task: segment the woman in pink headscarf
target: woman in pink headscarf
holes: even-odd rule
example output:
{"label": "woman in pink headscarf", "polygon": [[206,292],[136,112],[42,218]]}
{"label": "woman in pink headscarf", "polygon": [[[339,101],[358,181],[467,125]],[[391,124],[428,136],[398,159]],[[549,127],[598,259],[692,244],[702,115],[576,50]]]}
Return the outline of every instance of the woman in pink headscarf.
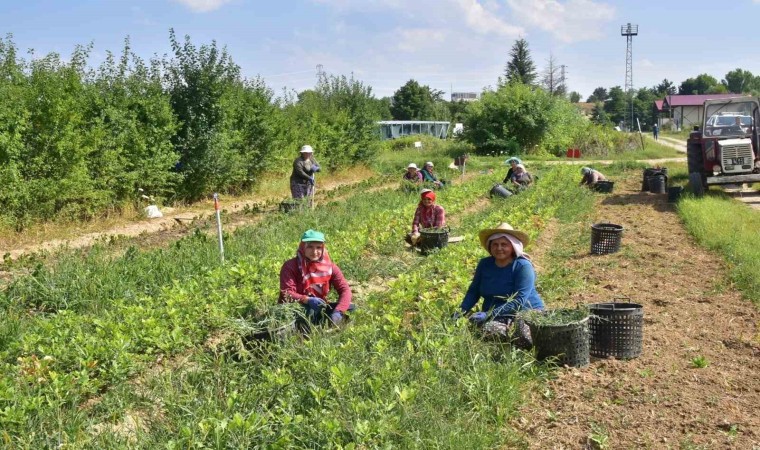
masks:
{"label": "woman in pink headscarf", "polygon": [[444,228],[446,224],[445,211],[442,206],[435,204],[436,196],[435,192],[429,189],[423,189],[421,192],[421,198],[415,213],[412,225],[412,232],[406,236],[406,242],[412,245],[416,245],[420,235],[420,229],[429,228]]}

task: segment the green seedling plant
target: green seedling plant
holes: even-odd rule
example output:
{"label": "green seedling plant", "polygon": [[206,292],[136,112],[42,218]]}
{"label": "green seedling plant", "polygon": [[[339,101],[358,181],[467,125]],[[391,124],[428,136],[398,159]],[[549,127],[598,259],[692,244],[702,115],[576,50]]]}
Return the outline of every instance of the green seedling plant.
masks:
{"label": "green seedling plant", "polygon": [[710,363],[709,362],[705,356],[700,355],[695,357],[691,359],[690,363],[693,368],[697,368],[699,369],[708,367]]}

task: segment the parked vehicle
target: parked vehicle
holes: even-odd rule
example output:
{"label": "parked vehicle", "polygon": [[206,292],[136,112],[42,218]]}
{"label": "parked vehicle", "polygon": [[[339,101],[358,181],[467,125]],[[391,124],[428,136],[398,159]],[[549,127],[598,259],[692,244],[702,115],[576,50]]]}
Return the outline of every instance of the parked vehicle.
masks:
{"label": "parked vehicle", "polygon": [[758,138],[757,124],[760,119],[760,101],[755,97],[737,97],[728,99],[708,100],[704,102],[704,125],[701,130],[697,127],[690,135],[687,144],[687,151],[690,187],[695,195],[702,195],[709,185],[734,184],[760,182],[760,142]]}

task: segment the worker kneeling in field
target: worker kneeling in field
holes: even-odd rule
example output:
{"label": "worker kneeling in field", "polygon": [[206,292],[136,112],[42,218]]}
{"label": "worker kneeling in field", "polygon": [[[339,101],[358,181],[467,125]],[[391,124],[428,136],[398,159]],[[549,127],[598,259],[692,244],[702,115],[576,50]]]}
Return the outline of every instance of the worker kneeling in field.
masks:
{"label": "worker kneeling in field", "polygon": [[417,245],[420,237],[420,229],[431,228],[444,228],[446,224],[445,217],[445,209],[439,205],[435,204],[436,196],[435,192],[429,189],[423,189],[421,192],[421,198],[414,215],[412,226],[412,232],[405,237],[406,242],[414,246]]}
{"label": "worker kneeling in field", "polygon": [[510,182],[518,189],[522,189],[526,188],[531,185],[533,181],[533,177],[527,171],[523,164],[520,163],[515,165],[514,170],[510,178]]}
{"label": "worker kneeling in field", "polygon": [[434,170],[434,166],[433,162],[428,161],[424,165],[422,170],[420,171],[423,177],[423,183],[430,183],[435,189],[444,187],[447,183],[446,181],[438,178]]}
{"label": "worker kneeling in field", "polygon": [[587,185],[590,187],[594,186],[597,182],[602,181],[607,181],[607,178],[603,174],[596,170],[588,167],[584,167],[580,170],[583,177],[579,185]]}
{"label": "worker kneeling in field", "polygon": [[[331,261],[325,245],[325,237],[323,233],[312,230],[308,230],[302,234],[296,257],[284,262],[280,272],[280,303],[291,302],[298,302],[302,304],[308,317],[312,323],[320,323],[328,318],[335,325],[342,323],[345,312],[353,309],[352,301],[352,294],[348,283],[338,266]],[[338,293],[338,302],[328,302],[327,298],[332,286]]]}
{"label": "worker kneeling in field", "polygon": [[480,260],[477,266],[472,280],[459,309],[453,317],[458,318],[470,313],[482,296],[483,304],[481,311],[470,315],[469,320],[476,325],[483,326],[491,322],[507,327],[518,323],[517,334],[525,344],[530,345],[530,333],[528,327],[520,320],[516,320],[515,316],[518,311],[528,309],[544,310],[544,304],[536,289],[536,278],[534,269],[529,257],[522,249],[530,242],[526,233],[514,229],[508,223],[501,223],[495,228],[481,230],[479,234],[481,244],[491,255]]}

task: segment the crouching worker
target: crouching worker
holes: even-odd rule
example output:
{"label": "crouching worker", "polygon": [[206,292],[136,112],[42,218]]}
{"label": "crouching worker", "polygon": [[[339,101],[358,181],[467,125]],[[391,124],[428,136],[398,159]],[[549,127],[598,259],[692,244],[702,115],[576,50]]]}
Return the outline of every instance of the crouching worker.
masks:
{"label": "crouching worker", "polygon": [[597,182],[602,181],[607,181],[607,178],[603,174],[596,170],[588,167],[584,167],[580,170],[583,177],[579,185],[586,185],[589,187],[593,187]]}
{"label": "crouching worker", "polygon": [[[336,326],[343,321],[346,312],[353,309],[352,301],[352,294],[349,285],[338,266],[331,261],[326,248],[324,233],[312,230],[308,230],[302,234],[296,257],[284,262],[280,272],[280,303],[291,302],[298,302],[302,304],[311,323],[318,324],[328,319]],[[336,289],[338,296],[337,302],[330,302],[327,297],[332,287]]]}
{"label": "crouching worker", "polygon": [[420,171],[423,177],[423,182],[432,184],[436,189],[441,188],[446,186],[446,181],[438,178],[434,170],[434,166],[433,162],[428,161],[424,165],[422,170]]}
{"label": "crouching worker", "polygon": [[[527,234],[513,229],[508,223],[501,223],[497,227],[480,231],[479,236],[481,244],[491,256],[479,260],[474,276],[458,311],[453,317],[458,318],[471,312],[482,296],[483,302],[481,310],[469,316],[469,320],[476,325],[483,326],[490,322],[498,322],[509,327],[515,322],[515,316],[518,311],[528,309],[544,310],[544,304],[535,287],[536,278],[534,269],[528,255],[522,251],[529,241]],[[519,320],[518,334],[526,345],[530,344],[530,336],[526,325]]]}
{"label": "crouching worker", "polygon": [[421,198],[414,216],[412,226],[412,232],[405,237],[406,242],[413,246],[417,246],[420,236],[420,229],[429,228],[444,228],[446,224],[445,219],[445,209],[439,205],[435,204],[436,196],[435,192],[429,189],[423,189],[421,192]]}

